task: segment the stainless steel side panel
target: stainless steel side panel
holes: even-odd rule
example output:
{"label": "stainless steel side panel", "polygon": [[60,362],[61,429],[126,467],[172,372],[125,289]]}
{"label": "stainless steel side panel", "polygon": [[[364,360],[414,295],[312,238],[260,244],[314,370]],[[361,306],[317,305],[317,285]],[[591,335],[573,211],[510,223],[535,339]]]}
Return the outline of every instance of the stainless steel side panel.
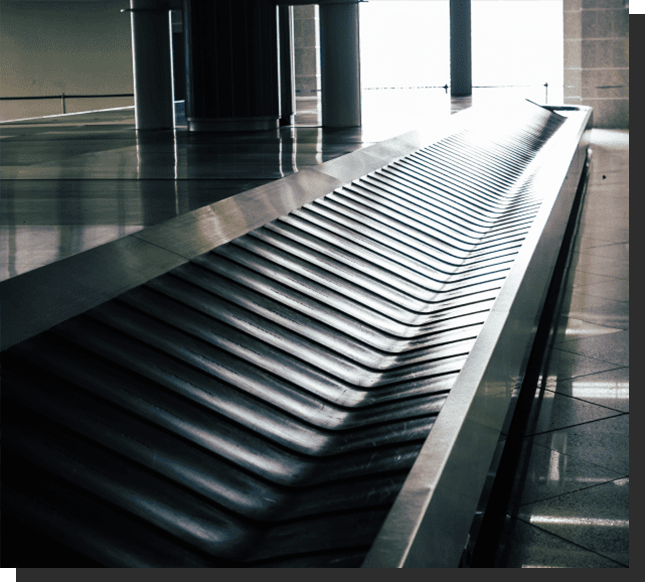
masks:
{"label": "stainless steel side panel", "polygon": [[364,568],[424,568],[457,567],[459,562],[513,392],[521,383],[547,290],[562,240],[585,159],[588,140],[583,134],[590,121],[592,109],[582,106],[578,112],[567,112],[569,119],[559,133],[557,147],[552,148],[543,163],[550,171],[541,173],[533,186],[537,190],[552,193],[544,202],[467,361],[457,379],[396,501],[363,564]]}

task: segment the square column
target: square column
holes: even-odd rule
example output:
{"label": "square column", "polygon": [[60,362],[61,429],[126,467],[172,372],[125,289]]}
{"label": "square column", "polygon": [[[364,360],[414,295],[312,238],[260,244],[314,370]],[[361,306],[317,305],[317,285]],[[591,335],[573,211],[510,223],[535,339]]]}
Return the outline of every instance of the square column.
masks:
{"label": "square column", "polygon": [[322,105],[322,121],[324,127],[357,127],[361,125],[361,103],[358,2],[342,4],[323,4],[319,5],[320,24]]}
{"label": "square column", "polygon": [[471,37],[471,0],[450,0],[450,44],[451,96],[463,96],[472,95],[472,60]]}

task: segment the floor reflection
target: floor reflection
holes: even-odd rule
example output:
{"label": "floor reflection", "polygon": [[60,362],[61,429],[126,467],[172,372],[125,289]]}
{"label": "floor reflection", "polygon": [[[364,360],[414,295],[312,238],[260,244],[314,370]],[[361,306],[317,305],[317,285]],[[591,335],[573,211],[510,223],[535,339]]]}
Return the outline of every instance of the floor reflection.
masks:
{"label": "floor reflection", "polygon": [[505,90],[475,89],[473,96],[452,98],[443,89],[431,90],[364,91],[362,127],[341,129],[322,128],[320,99],[298,99],[295,126],[270,131],[233,134],[190,134],[183,124],[173,130],[137,133],[134,129],[134,110],[127,109],[0,124],[2,188],[0,204],[0,280],[6,279],[83,251],[228,197],[414,129],[433,124],[473,105],[497,104],[523,97]]}
{"label": "floor reflection", "polygon": [[[442,104],[427,96],[425,106],[419,96],[406,107],[407,96],[380,96],[379,100],[366,101],[363,127],[329,130],[321,127],[320,100],[304,100],[299,103],[295,126],[271,131],[233,134],[190,134],[184,125],[174,130],[137,133],[134,129],[134,111],[130,109],[1,124],[2,150],[2,198],[0,202],[0,280],[6,279],[87,250],[252,188],[322,163],[384,139],[398,135],[429,119],[450,115],[451,100],[444,94]],[[463,99],[454,103],[455,110],[470,106]],[[388,107],[389,115],[376,115],[377,107]]]}
{"label": "floor reflection", "polygon": [[[574,260],[564,285],[564,301],[547,368],[540,381],[527,430],[507,517],[495,562],[496,567],[629,567],[629,315],[628,176],[629,136],[627,132],[593,129],[592,134],[592,172],[575,246]],[[602,179],[611,175],[611,184]]]}

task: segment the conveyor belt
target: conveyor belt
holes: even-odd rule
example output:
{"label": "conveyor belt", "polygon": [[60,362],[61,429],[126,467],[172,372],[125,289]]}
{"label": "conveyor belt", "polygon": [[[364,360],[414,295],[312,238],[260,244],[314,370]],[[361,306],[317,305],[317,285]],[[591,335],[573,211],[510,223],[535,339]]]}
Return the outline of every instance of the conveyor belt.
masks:
{"label": "conveyor belt", "polygon": [[563,122],[560,116],[535,106],[523,124],[491,133],[464,129],[400,159],[137,288],[4,352],[3,517],[50,537],[105,566],[202,567],[360,566],[475,342],[541,204],[541,194],[533,188],[534,160]]}

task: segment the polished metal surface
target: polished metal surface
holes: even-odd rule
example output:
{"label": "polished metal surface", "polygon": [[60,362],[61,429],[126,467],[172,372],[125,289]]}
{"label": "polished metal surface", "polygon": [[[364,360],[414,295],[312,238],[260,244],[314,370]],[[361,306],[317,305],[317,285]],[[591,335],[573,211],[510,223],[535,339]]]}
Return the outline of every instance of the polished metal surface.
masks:
{"label": "polished metal surface", "polygon": [[585,160],[591,120],[591,108],[580,108],[576,113],[562,111],[568,118],[542,162],[549,170],[536,173],[530,180],[532,191],[543,193],[543,203],[500,293],[467,361],[454,385],[438,419],[362,567],[457,567],[460,559],[512,395],[521,382],[544,300]]}
{"label": "polished metal surface", "polygon": [[[177,219],[177,224],[142,232],[137,239],[175,258],[171,269],[134,278],[84,312],[3,352],[4,404],[10,420],[3,436],[3,516],[57,539],[105,566],[359,566],[376,537],[371,560],[382,542],[410,491],[422,504],[428,485],[418,486],[420,477],[473,459],[445,456],[447,438],[465,422],[479,424],[478,430],[460,434],[474,445],[471,456],[485,450],[496,428],[488,429],[486,414],[502,417],[513,353],[525,353],[528,314],[515,306],[541,297],[542,253],[549,255],[559,244],[547,218],[555,215],[566,223],[566,200],[556,196],[579,140],[579,122],[528,104],[495,116],[462,115],[448,128],[435,129],[431,139],[419,132],[357,153],[267,186],[286,189],[281,199],[251,191]],[[484,378],[484,390],[475,394],[475,412],[466,401],[474,377]],[[510,327],[515,335],[498,345],[500,325]],[[505,365],[490,369],[490,349]],[[425,518],[406,512],[410,526]],[[421,543],[402,530],[411,546]],[[537,275],[523,276],[528,263]],[[349,176],[352,161],[360,173]],[[456,509],[460,521],[467,503]],[[450,479],[464,473],[450,469]]]}

